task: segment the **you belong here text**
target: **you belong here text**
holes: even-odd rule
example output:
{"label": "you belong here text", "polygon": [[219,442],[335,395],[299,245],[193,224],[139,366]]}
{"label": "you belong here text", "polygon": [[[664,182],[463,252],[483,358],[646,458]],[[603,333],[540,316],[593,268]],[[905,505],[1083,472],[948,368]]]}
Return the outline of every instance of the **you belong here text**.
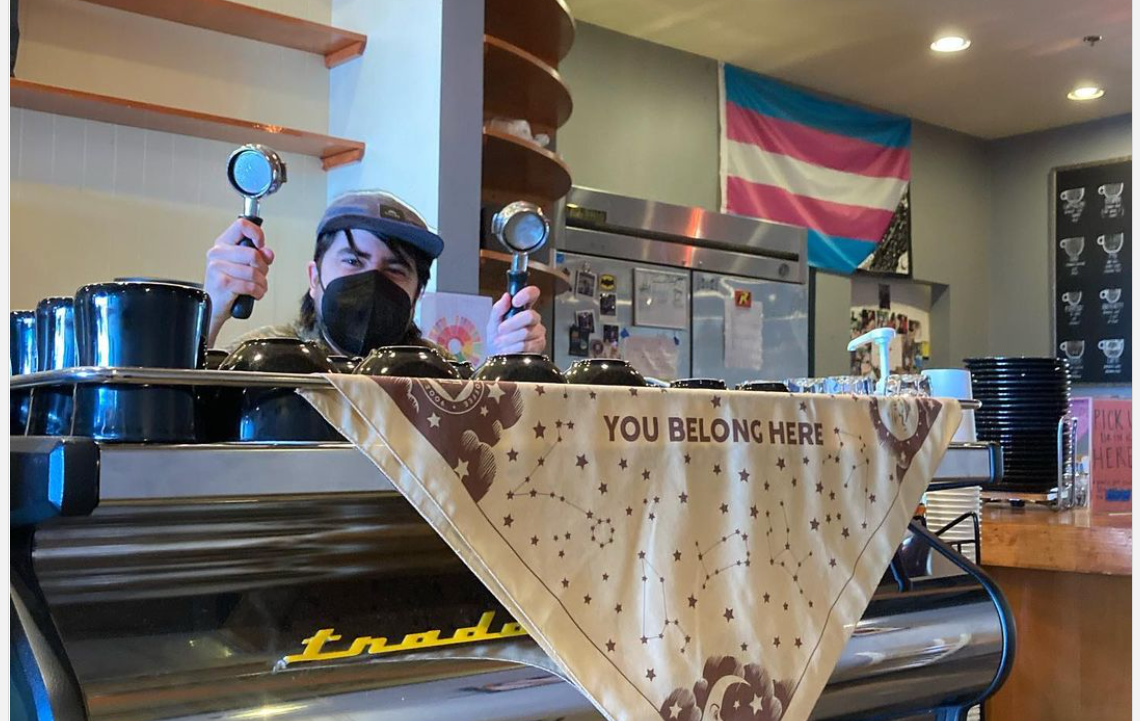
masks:
{"label": "you belong here text", "polygon": [[673,443],[746,443],[796,446],[809,445],[823,446],[823,431],[821,423],[775,420],[670,416],[663,419],[653,416],[603,415],[610,442],[658,442],[662,440]]}

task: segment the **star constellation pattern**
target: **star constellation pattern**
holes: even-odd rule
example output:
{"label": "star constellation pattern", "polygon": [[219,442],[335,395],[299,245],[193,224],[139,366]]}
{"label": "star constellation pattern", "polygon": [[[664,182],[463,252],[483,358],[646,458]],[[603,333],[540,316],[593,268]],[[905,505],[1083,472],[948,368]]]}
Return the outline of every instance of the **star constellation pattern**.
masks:
{"label": "star constellation pattern", "polygon": [[[784,531],[782,544],[777,540],[778,549],[773,547],[773,538],[776,528],[771,520],[772,514],[770,510],[765,511],[765,516],[768,522],[767,535],[770,565],[774,567],[778,565],[784,571],[795,586],[800,596],[804,596],[805,592],[800,576],[804,563],[810,558],[814,557],[814,550],[809,550],[803,556],[797,557],[792,545],[792,533],[785,503],[782,499],[778,504]],[[814,607],[814,601],[807,599],[808,608]],[[789,611],[789,605],[786,601],[783,605],[785,611]],[[788,566],[789,562],[796,564],[794,570]],[[769,599],[768,594],[764,595],[765,604]]]}
{"label": "star constellation pattern", "polygon": [[[706,589],[708,585],[714,578],[734,568],[751,567],[751,553],[748,543],[749,536],[738,528],[732,534],[723,536],[707,548],[703,550],[699,541],[695,542],[698,560],[704,576],[701,585],[702,590]],[[706,563],[706,559],[715,551],[722,546],[728,551],[727,545],[730,541],[739,543],[743,552],[743,555],[729,555],[724,564],[710,568]]]}
{"label": "star constellation pattern", "polygon": [[[692,639],[681,626],[679,619],[670,617],[668,595],[665,591],[666,579],[648,559],[645,551],[639,551],[638,558],[641,564],[641,629],[640,644],[646,645],[655,640],[663,640],[670,626],[684,639],[679,650],[683,655]],[[649,628],[651,611],[649,607],[654,596],[660,601],[661,627],[655,633]],[[651,589],[657,589],[657,594],[653,593]]]}
{"label": "star constellation pattern", "polygon": [[[508,501],[524,499],[540,499],[553,500],[571,509],[589,522],[588,527],[591,542],[603,549],[616,541],[616,531],[611,517],[604,517],[593,509],[584,508],[560,493],[548,488],[539,487],[534,481],[534,476],[546,465],[546,461],[564,440],[563,430],[573,431],[575,423],[557,420],[555,424],[556,438],[548,444],[524,479],[504,494]],[[572,531],[568,529],[559,534],[552,535],[552,542],[563,544],[572,540]],[[544,438],[547,428],[539,422],[534,427],[535,438]],[[585,455],[578,455],[576,464],[580,470],[590,465]],[[507,462],[517,462],[518,452],[512,447],[506,454]],[[511,527],[515,520],[511,514],[503,518],[502,525],[507,528]],[[603,481],[598,487],[598,492],[604,496],[608,491],[608,485]],[[534,535],[531,545],[537,546],[541,541]],[[558,554],[561,559],[566,555],[563,548]]]}
{"label": "star constellation pattern", "polygon": [[[842,431],[838,428],[834,428],[834,433],[840,440],[839,446],[841,450],[847,445],[847,440],[853,440],[858,446],[855,459],[845,477],[842,485],[844,489],[848,489],[852,481],[858,476],[859,484],[862,495],[862,518],[860,522],[860,528],[864,530],[868,528],[871,511],[870,507],[878,502],[877,495],[871,492],[869,445],[860,434]],[[839,466],[844,463],[837,451],[834,455],[829,454],[828,458],[834,458],[834,462]],[[894,481],[894,474],[890,473],[890,480]]]}
{"label": "star constellation pattern", "polygon": [[[785,501],[778,500],[776,519],[771,508],[764,510],[769,565],[782,571],[809,609],[815,608],[815,600],[807,597],[804,574],[806,565],[816,557],[813,539],[804,541],[794,534]],[[527,475],[506,493],[507,501],[524,498],[554,500],[564,505],[589,522],[590,541],[602,549],[616,542],[617,531],[610,517],[605,517],[536,482],[550,457],[564,441],[563,431],[573,431],[573,422],[557,420],[554,425],[554,436]],[[669,615],[667,580],[641,552],[638,559],[643,565],[641,578],[642,610],[640,621],[642,644],[664,639],[670,627],[675,628],[684,642],[680,649],[684,654],[691,639],[680,626],[680,620]],[[705,591],[714,580],[734,569],[751,568],[749,534],[737,527],[731,532],[703,547],[699,539],[693,543],[701,574],[700,591]],[[868,445],[862,436],[834,428],[839,449],[826,455],[821,464],[845,465],[844,455],[856,456],[842,480],[842,489],[848,490],[853,479],[860,483],[863,497],[861,529],[866,529],[871,504],[876,500],[865,472],[869,467]],[[722,463],[713,463],[710,472],[715,479],[725,475],[745,484],[750,483],[753,475],[749,470],[727,471]],[[643,519],[651,523],[657,520],[661,495],[647,495],[642,498]],[[651,599],[662,609],[659,627],[649,628],[648,605]],[[643,468],[636,476],[659,491],[670,492],[653,478],[650,468]],[[822,476],[824,468],[814,469],[806,454],[798,463],[804,475]],[[834,510],[825,514],[823,525],[843,524],[842,511]],[[775,471],[787,472],[795,468],[781,455],[774,463]],[[550,429],[539,421],[532,429],[536,439],[545,439]],[[564,543],[572,540],[572,530],[550,536],[553,543]],[[825,497],[832,507],[840,507],[843,499],[833,489]],[[591,464],[585,455],[577,455],[574,465],[581,471]],[[600,480],[596,490],[603,498],[609,491],[609,483]],[[620,472],[627,473],[631,470],[627,459],[623,456],[617,463]],[[683,490],[675,494],[680,506],[688,503],[688,494]],[[699,591],[689,595],[689,608],[695,607],[700,601]],[[806,524],[815,533],[822,526],[816,517]],[[506,453],[509,463],[517,460],[518,452],[512,448]],[[794,490],[800,483],[797,475],[792,475],[787,484]],[[734,609],[725,609],[724,617],[729,624],[735,617]],[[813,483],[816,493],[822,495],[825,489],[823,481]],[[772,481],[768,476],[763,483],[764,490],[771,493]],[[720,503],[719,510],[723,516],[729,512],[729,503]],[[632,506],[625,506],[625,517],[632,517],[635,511]],[[684,453],[684,466],[691,466],[691,453]],[[850,539],[850,530],[843,525],[840,536]],[[540,539],[533,535],[530,545],[539,546]],[[569,578],[561,581],[562,589],[569,589]],[[762,595],[764,603],[771,602],[771,593]],[[509,515],[502,524],[509,527],[513,520]],[[790,611],[791,604],[784,600],[783,611]],[[836,559],[830,558],[829,567],[837,568]],[[587,595],[582,602],[588,605],[594,599]],[[619,602],[614,610],[620,614],[624,608]],[[757,517],[757,508],[753,504],[750,515]],[[718,397],[713,399],[713,407],[720,407]],[[772,643],[778,649],[780,641],[777,636]],[[565,558],[565,550],[559,550],[558,557]],[[803,642],[797,637],[795,646],[799,647]],[[679,562],[680,550],[674,552]]]}
{"label": "star constellation pattern", "polygon": [[[842,516],[853,487],[862,493],[860,529],[866,530],[876,497],[871,488],[869,445],[862,435],[834,429],[836,449],[823,456],[769,457],[773,469],[769,473],[734,467],[722,450],[707,444],[690,444],[674,459],[676,472],[659,477],[656,468],[631,464],[632,454],[597,455],[570,451],[562,464],[558,455],[575,423],[559,419],[548,425],[531,417],[527,437],[543,443],[527,474],[505,491],[506,501],[542,500],[563,505],[569,513],[564,531],[529,536],[529,547],[539,547],[547,536],[562,560],[584,524],[591,543],[601,551],[616,543],[620,534],[609,513],[632,522],[644,532],[661,519],[662,512],[687,513],[692,489],[699,488],[714,517],[732,519],[733,487],[761,484],[768,501],[751,505],[748,518],[764,535],[769,565],[788,581],[756,594],[757,603],[774,603],[788,613],[799,602],[812,611],[823,600],[810,597],[811,579],[829,569],[848,574],[834,556],[815,564],[826,547],[821,530],[834,525],[839,539],[856,542]],[[654,559],[644,550],[638,552],[639,604],[609,596],[607,610],[619,625],[609,638],[598,640],[600,650],[609,655],[619,653],[624,618],[635,611],[636,647],[672,642],[680,655],[691,654],[693,637],[681,616],[699,613],[714,582],[737,570],[736,583],[751,583],[752,558],[749,529],[729,520],[731,531],[712,538],[694,540],[689,557],[678,547],[668,559]],[[578,589],[566,575],[551,583],[566,605],[581,608],[600,604],[611,575],[603,570],[600,587],[594,581]],[[790,493],[818,497],[824,518],[791,519],[784,496]],[[822,628],[805,627],[796,634],[756,640],[772,649],[803,649]],[[615,484],[623,484],[624,498],[629,498],[629,483],[642,487],[640,509],[634,501],[611,508]],[[739,609],[730,605],[716,612],[729,628],[744,613],[756,613],[758,609]],[[519,452],[512,447],[502,452],[508,471],[522,460]],[[565,496],[570,480],[588,479],[572,499]],[[652,683],[657,676],[652,666],[644,668],[643,682]],[[691,567],[695,584],[690,593],[682,590]],[[575,475],[549,480],[548,468]],[[582,501],[582,487],[591,488],[591,502]],[[504,530],[511,528],[515,519],[510,514],[503,519]],[[711,499],[716,493],[728,493],[720,504]],[[772,598],[784,588],[790,595],[785,599]],[[749,653],[749,642],[738,643],[740,652]],[[666,567],[682,569],[677,580]],[[680,600],[680,608],[673,608],[670,599]]]}

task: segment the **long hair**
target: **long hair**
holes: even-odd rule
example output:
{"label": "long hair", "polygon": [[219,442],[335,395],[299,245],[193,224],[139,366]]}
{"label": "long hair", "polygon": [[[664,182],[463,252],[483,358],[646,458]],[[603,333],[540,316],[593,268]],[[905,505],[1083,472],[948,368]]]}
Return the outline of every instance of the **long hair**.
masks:
{"label": "long hair", "polygon": [[[381,241],[395,254],[416,269],[418,285],[413,303],[420,297],[429,280],[432,260],[426,254],[407,243],[395,238],[381,237]],[[317,311],[312,298],[307,291],[301,299],[300,324],[306,331],[315,331],[317,324]],[[320,234],[317,239],[313,258],[319,269],[321,261],[335,240],[336,232]],[[412,344],[422,339],[422,333],[414,322],[410,322],[404,342]],[[344,229],[346,242],[354,252],[358,252],[351,229]]]}

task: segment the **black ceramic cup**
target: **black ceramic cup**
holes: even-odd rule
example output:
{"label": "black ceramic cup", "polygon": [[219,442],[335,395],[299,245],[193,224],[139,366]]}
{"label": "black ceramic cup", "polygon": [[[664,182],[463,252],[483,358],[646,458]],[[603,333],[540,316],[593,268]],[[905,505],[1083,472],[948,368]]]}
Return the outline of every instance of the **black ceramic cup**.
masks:
{"label": "black ceramic cup", "polygon": [[[131,280],[87,285],[78,290],[75,297],[76,339],[80,366],[197,370],[205,365],[210,301],[205,291],[191,284],[162,281]],[[73,434],[107,442],[190,442],[196,439],[196,392],[192,386],[108,385],[82,385],[76,388]]]}
{"label": "black ceramic cup", "polygon": [[462,379],[470,379],[473,377],[475,370],[470,362],[450,360],[448,362],[459,374]]}
{"label": "black ceramic cup", "polygon": [[389,346],[373,350],[359,365],[353,373],[363,375],[446,379],[461,380],[459,373],[433,348],[422,346]]}
{"label": "black ceramic cup", "polygon": [[351,357],[343,355],[330,355],[329,359],[339,373],[350,374],[359,366],[363,359],[359,357]]}
{"label": "black ceramic cup", "polygon": [[735,390],[741,391],[758,392],[779,392],[788,393],[788,388],[783,382],[775,381],[753,380],[740,383],[735,386]]}
{"label": "black ceramic cup", "polygon": [[685,379],[679,379],[669,383],[669,388],[688,389],[723,390],[727,389],[727,385],[724,380],[707,378],[689,378]]}
{"label": "black ceramic cup", "polygon": [[[235,395],[233,390],[223,386],[195,386],[196,406],[195,437],[198,442],[209,443],[231,440],[234,434],[230,429],[231,421],[237,417],[237,407],[235,398],[227,398],[226,394]],[[220,349],[207,349],[204,370],[217,371],[229,355],[227,351]]]}
{"label": "black ceramic cup", "polygon": [[[37,371],[36,350],[37,341],[36,336],[35,311],[22,310],[10,312],[10,374],[16,376]],[[20,435],[25,434],[30,406],[31,394],[30,389],[11,390],[11,418],[10,435]]]}
{"label": "black ceramic cup", "polygon": [[626,361],[622,360],[602,359],[585,359],[574,362],[565,374],[568,382],[574,384],[623,386],[636,387],[646,387],[648,384],[642,374]]}
{"label": "black ceramic cup", "polygon": [[[194,282],[170,279],[139,277],[118,277],[114,279],[115,284],[129,283],[138,284],[157,284],[167,286],[178,286],[203,291],[203,284]],[[202,331],[198,350],[199,356],[197,368],[208,367],[207,357],[210,352],[207,348],[209,327],[208,316],[212,308],[207,308],[207,320]],[[214,351],[215,357],[223,351]]]}
{"label": "black ceramic cup", "polygon": [[[72,297],[51,297],[40,301],[36,309],[36,350],[38,371],[62,370],[74,367],[77,363],[74,327],[74,302]],[[61,386],[41,386],[32,390],[27,427],[28,435],[63,435],[71,433],[73,410],[73,385]]]}
{"label": "black ceramic cup", "polygon": [[543,383],[567,383],[567,378],[561,372],[546,356],[538,354],[506,354],[489,357],[472,376],[473,380]]}
{"label": "black ceramic cup", "polygon": [[[342,436],[303,398],[292,388],[272,388],[249,387],[224,390],[214,411],[208,414],[215,429],[224,429],[222,434],[232,440],[264,442],[323,442],[344,440]],[[221,370],[282,373],[337,373],[336,369],[324,351],[315,344],[292,338],[270,338],[245,341],[222,363]]]}
{"label": "black ceramic cup", "polygon": [[204,368],[206,370],[218,370],[229,355],[227,351],[220,349],[207,349],[206,354]]}

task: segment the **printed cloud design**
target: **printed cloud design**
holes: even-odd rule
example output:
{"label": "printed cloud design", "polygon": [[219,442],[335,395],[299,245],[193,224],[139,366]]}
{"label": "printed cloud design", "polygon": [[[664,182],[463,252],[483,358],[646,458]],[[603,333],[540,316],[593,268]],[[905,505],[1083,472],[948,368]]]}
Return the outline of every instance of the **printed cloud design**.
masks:
{"label": "printed cloud design", "polygon": [[503,431],[514,426],[522,416],[523,406],[522,395],[513,383],[397,378],[377,378],[377,383],[389,394],[405,416],[457,474],[463,485],[476,503],[484,497],[495,477],[496,463],[491,449],[499,442]]}
{"label": "printed cloud design", "polygon": [[730,656],[710,657],[706,662],[702,678],[695,683],[692,689],[680,688],[673,691],[660,707],[661,718],[672,721],[780,721],[791,698],[791,684],[781,681],[773,681],[769,673],[757,663],[743,664]]}

